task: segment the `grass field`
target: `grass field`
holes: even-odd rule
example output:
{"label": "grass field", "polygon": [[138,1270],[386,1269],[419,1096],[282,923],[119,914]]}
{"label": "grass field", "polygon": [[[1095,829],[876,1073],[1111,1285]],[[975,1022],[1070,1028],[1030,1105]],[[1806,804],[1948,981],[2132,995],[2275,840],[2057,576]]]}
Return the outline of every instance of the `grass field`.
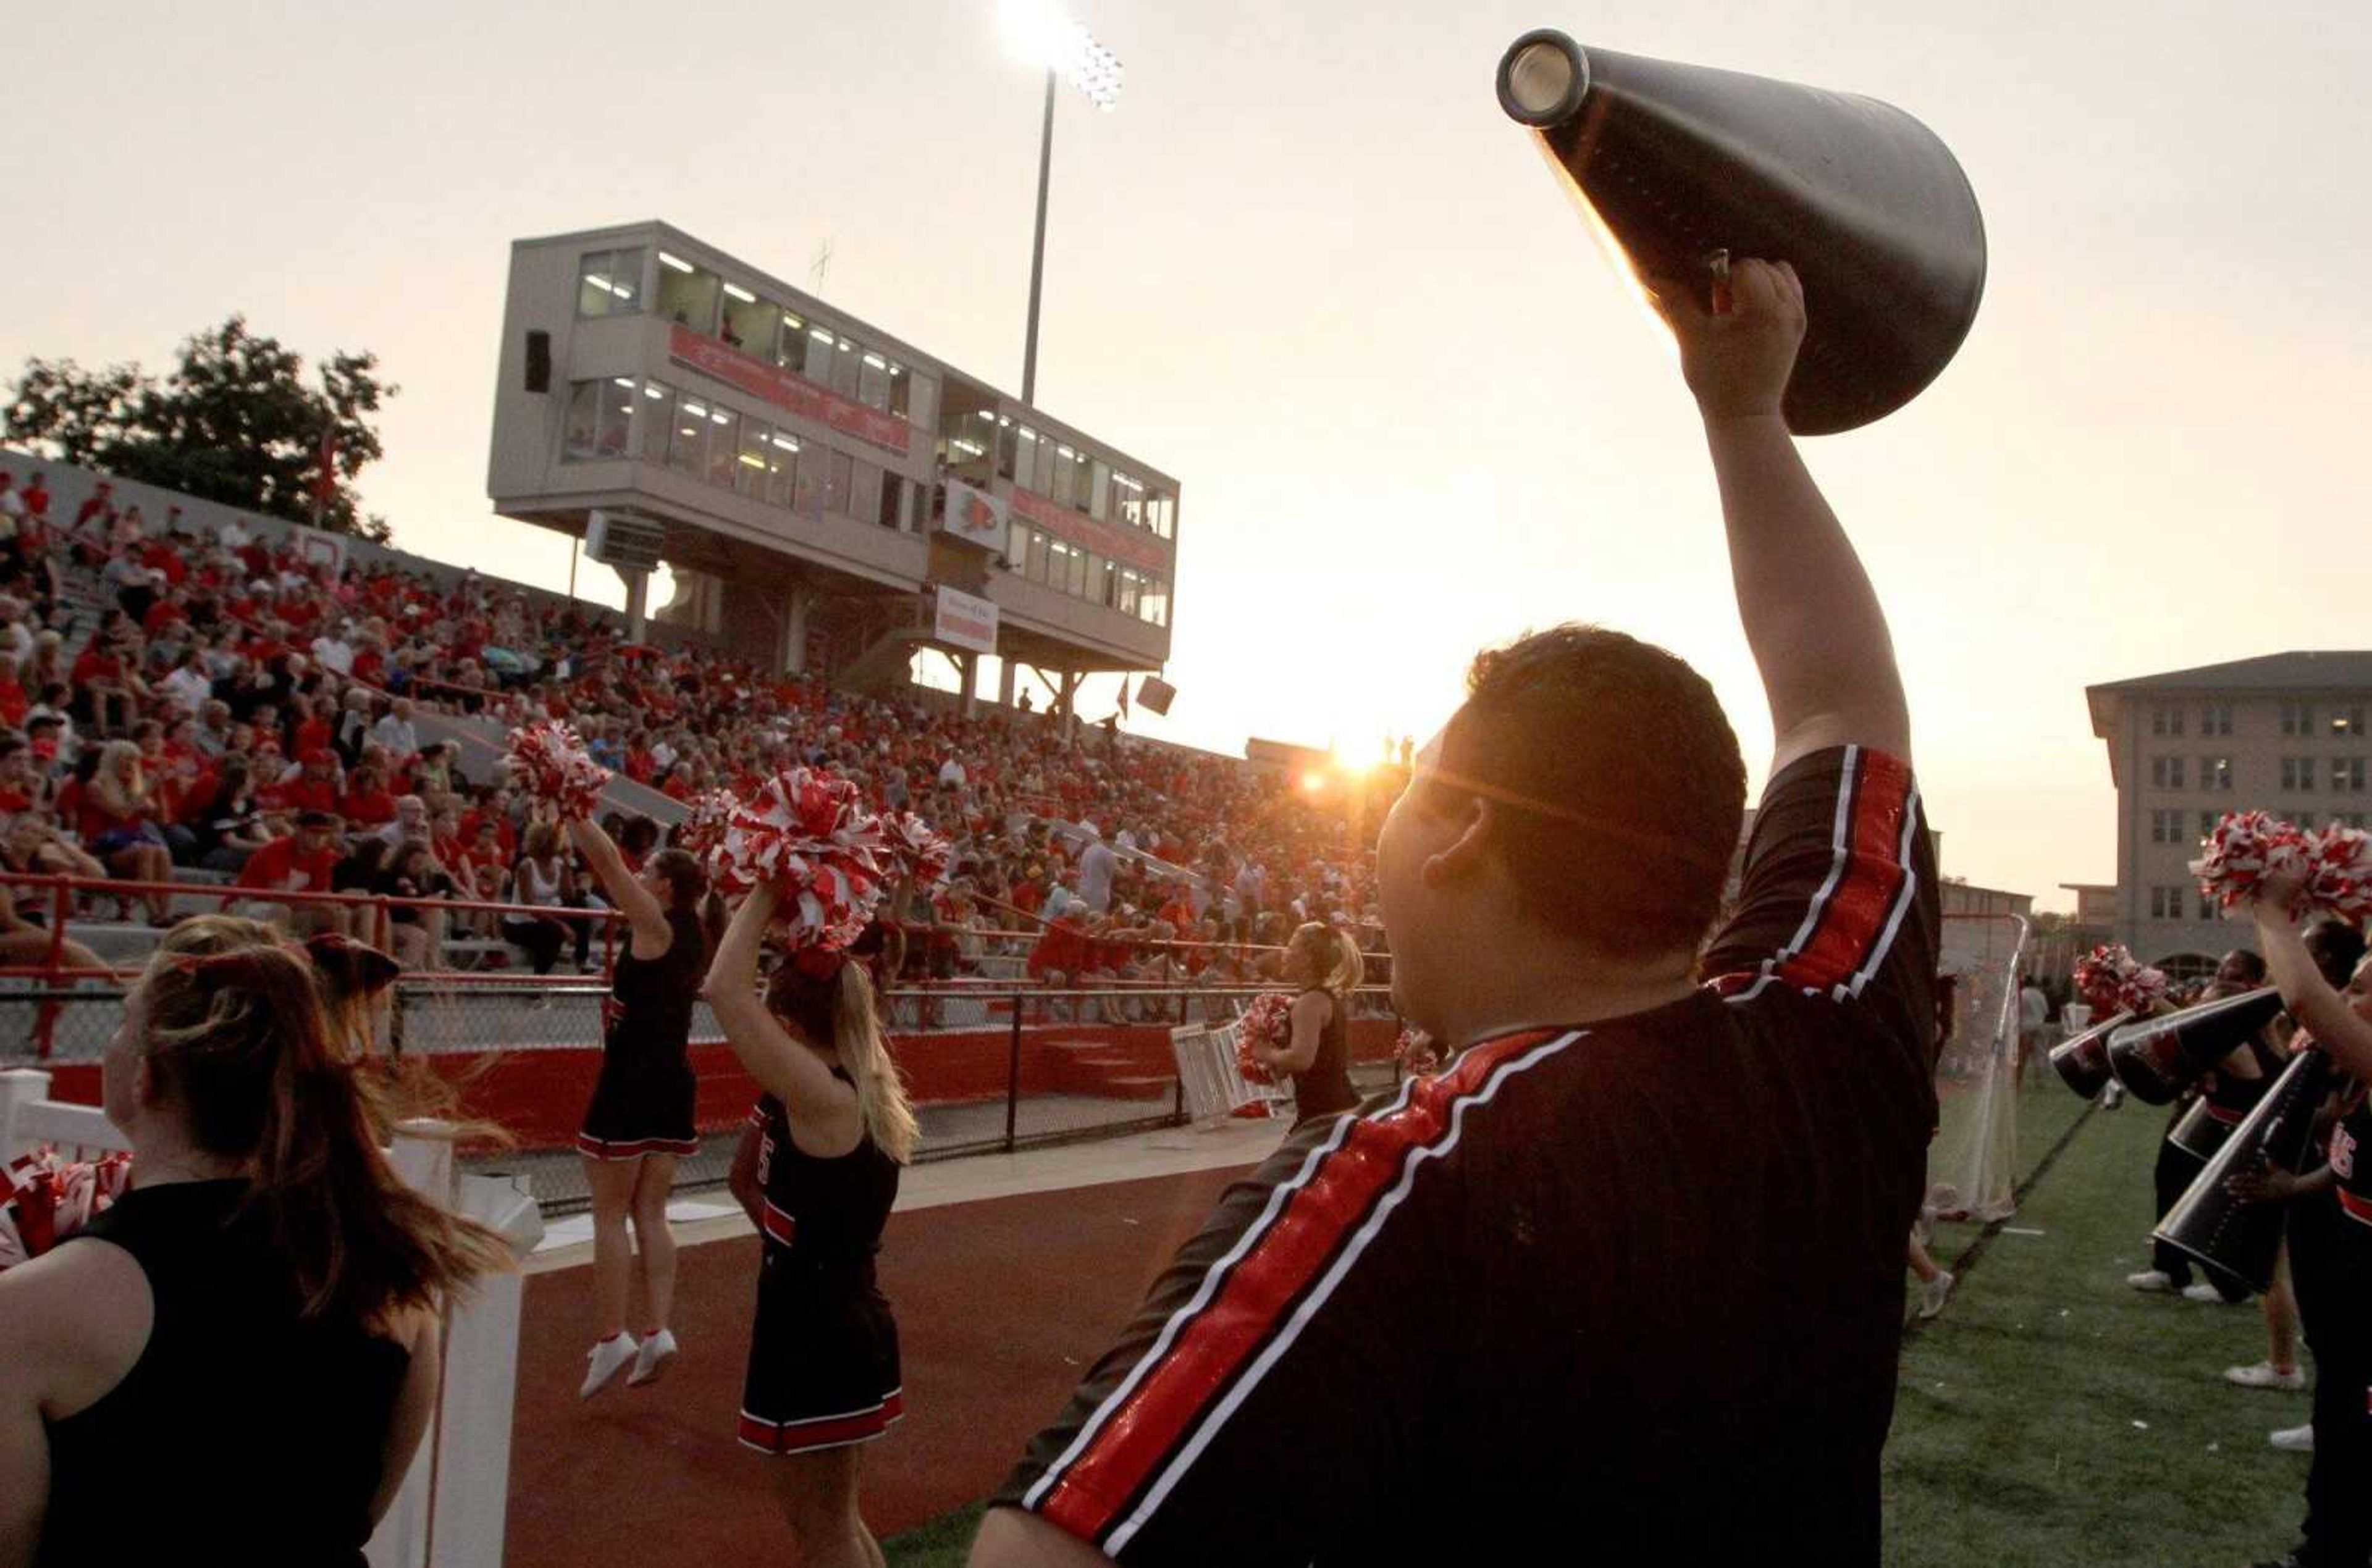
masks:
{"label": "grass field", "polygon": [[[1982,1243],[1978,1226],[1940,1226],[1934,1254],[1965,1275],[1945,1314],[1909,1339],[1883,1480],[1889,1568],[2227,1567],[2273,1555],[2294,1540],[2307,1460],[2268,1448],[2266,1432],[2306,1420],[2308,1397],[2239,1389],[2222,1381],[2221,1369],[2263,1355],[2262,1322],[2255,1308],[2206,1307],[2131,1292],[2122,1278],[2145,1264],[2151,1165],[2166,1113],[2135,1104],[2081,1120],[2079,1104],[2054,1081],[2030,1088],[2020,1109],[2020,1180],[2074,1130],[2016,1216]],[[897,1568],[950,1568],[960,1563],[979,1514],[966,1509],[885,1544]]]}

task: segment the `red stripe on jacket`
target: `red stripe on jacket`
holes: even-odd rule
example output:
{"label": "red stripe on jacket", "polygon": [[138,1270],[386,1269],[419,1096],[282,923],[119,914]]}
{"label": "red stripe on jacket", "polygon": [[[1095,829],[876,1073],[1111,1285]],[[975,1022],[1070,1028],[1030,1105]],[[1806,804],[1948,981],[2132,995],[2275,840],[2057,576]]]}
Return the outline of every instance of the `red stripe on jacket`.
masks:
{"label": "red stripe on jacket", "polygon": [[1126,1403],[1105,1419],[1093,1441],[1073,1460],[1043,1500],[1041,1515],[1080,1539],[1094,1541],[1111,1525],[1134,1492],[1168,1462],[1180,1441],[1268,1342],[1269,1334],[1332,1258],[1345,1235],[1364,1222],[1375,1200],[1401,1178],[1407,1156],[1446,1135],[1456,1101],[1475,1092],[1500,1064],[1557,1036],[1556,1031],[1533,1031],[1471,1047],[1449,1073],[1418,1082],[1404,1106],[1356,1121],[1233,1271],[1214,1299],[1180,1332],[1159,1364],[1140,1379]]}

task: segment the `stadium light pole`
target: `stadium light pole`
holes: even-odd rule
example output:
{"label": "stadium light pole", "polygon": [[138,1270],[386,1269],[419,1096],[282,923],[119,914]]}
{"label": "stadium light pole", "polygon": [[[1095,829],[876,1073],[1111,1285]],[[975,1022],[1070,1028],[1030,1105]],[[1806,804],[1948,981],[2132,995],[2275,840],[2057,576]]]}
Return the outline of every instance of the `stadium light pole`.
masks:
{"label": "stadium light pole", "polygon": [[1084,26],[1062,17],[1047,0],[1005,0],[1003,18],[1009,44],[1028,61],[1043,67],[1046,72],[1021,401],[1033,404],[1041,309],[1052,134],[1058,79],[1066,80],[1101,111],[1115,108],[1122,86],[1122,68],[1111,52],[1099,44]]}

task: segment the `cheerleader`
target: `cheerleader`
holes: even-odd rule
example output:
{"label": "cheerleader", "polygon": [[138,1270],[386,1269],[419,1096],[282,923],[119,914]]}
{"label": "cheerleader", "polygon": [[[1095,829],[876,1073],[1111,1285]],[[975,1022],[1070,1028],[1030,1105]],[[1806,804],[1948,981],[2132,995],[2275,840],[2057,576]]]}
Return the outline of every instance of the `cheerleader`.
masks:
{"label": "cheerleader", "polygon": [[[591,1398],[631,1364],[630,1387],[658,1378],[679,1349],[669,1326],[676,1273],[676,1249],[666,1213],[678,1159],[698,1152],[694,1116],[696,1081],[687,1055],[690,1027],[717,911],[705,873],[693,856],[679,849],[660,852],[634,875],[609,834],[588,818],[575,815],[566,829],[612,905],[625,916],[630,932],[605,1005],[604,1051],[599,1079],[577,1141],[594,1214],[596,1330],[579,1398]],[[640,1340],[626,1330],[630,1293],[637,1281],[647,1309]]]}
{"label": "cheerleader", "polygon": [[103,1107],[132,1149],[133,1190],[54,1249],[0,1275],[0,1562],[153,1562],[355,1563],[401,1485],[437,1401],[439,1297],[510,1263],[502,1239],[413,1191],[390,1167],[379,1145],[397,1113],[377,1072],[357,1068],[325,1009],[343,986],[326,984],[308,956],[255,922],[210,916],[186,922],[167,937],[134,988],[102,1062]]}
{"label": "cheerleader", "polygon": [[762,885],[738,909],[720,945],[704,991],[736,1054],[762,1087],[756,1144],[739,1189],[754,1211],[763,1237],[757,1308],[738,1434],[745,1445],[785,1459],[784,1504],[804,1563],[859,1568],[882,1562],[857,1508],[861,1448],[902,1414],[898,1336],[890,1306],[876,1285],[874,1255],[919,1131],[879,1024],[872,985],[861,962],[825,944],[804,947],[782,960],[761,1000],[756,984],[762,937],[779,909],[776,890]]}
{"label": "cheerleader", "polygon": [[1355,1109],[1360,1101],[1349,1077],[1347,1014],[1349,999],[1364,974],[1365,960],[1350,933],[1310,922],[1295,930],[1282,960],[1281,978],[1298,990],[1292,1010],[1289,1043],[1281,1047],[1254,1042],[1251,1054],[1274,1074],[1291,1074],[1296,1097],[1297,1128],[1312,1121]]}
{"label": "cheerleader", "polygon": [[2313,1458],[2302,1544],[2275,1562],[2279,1568],[2364,1568],[2372,1559],[2372,1112],[2362,1086],[2372,1081],[2372,961],[2359,959],[2343,991],[2325,977],[2289,908],[2300,887],[2296,877],[2268,877],[2251,908],[2273,981],[2299,1026],[2355,1081],[2343,1096],[2343,1113],[2331,1132],[2326,1169],[2303,1179],[2262,1172],[2251,1196],[2297,1199],[2291,1219],[2292,1265],[2308,1343],[2316,1362],[2312,1412]]}

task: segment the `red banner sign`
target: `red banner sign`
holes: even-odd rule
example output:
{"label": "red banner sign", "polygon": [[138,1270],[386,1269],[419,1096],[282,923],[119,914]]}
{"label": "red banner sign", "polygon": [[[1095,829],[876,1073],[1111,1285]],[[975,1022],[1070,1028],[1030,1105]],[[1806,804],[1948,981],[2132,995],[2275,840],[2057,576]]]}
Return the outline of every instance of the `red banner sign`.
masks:
{"label": "red banner sign", "polygon": [[1165,576],[1169,571],[1169,554],[1158,540],[1133,529],[1107,524],[1017,486],[1010,496],[1014,511],[1051,532],[1110,559]]}
{"label": "red banner sign", "polygon": [[909,453],[913,428],[904,419],[843,398],[784,368],[775,366],[675,323],[670,328],[669,357],[675,362],[808,419],[903,456]]}

